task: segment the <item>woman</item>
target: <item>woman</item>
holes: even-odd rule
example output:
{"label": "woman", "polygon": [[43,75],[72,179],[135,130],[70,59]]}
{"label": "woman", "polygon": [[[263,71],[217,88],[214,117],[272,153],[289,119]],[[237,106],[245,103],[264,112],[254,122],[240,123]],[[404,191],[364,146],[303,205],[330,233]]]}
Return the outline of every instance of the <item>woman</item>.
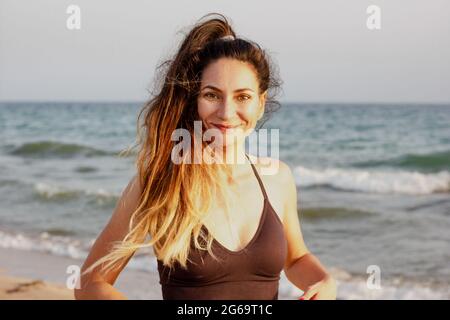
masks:
{"label": "woman", "polygon": [[[279,85],[265,53],[257,44],[237,37],[225,17],[217,14],[208,20],[198,22],[186,36],[173,59],[167,61],[161,88],[142,110],[138,118],[139,150],[137,160],[137,173],[125,189],[109,222],[94,244],[82,268],[81,287],[75,290],[76,299],[127,299],[113,285],[128,261],[139,248],[152,247],[156,257],[164,299],[277,299],[280,274],[283,268],[288,279],[305,293],[300,299],[336,299],[336,286],[334,280],[304,243],[298,218],[296,186],[290,168],[280,160],[252,156],[245,153],[245,139],[256,127],[257,122],[279,105],[271,96]],[[200,148],[187,144],[180,154],[174,134],[178,129],[189,133],[187,141]],[[278,167],[276,174],[262,175],[263,163]],[[204,134],[212,129],[215,133],[214,139],[205,139]],[[223,161],[231,154],[244,161]],[[196,121],[201,123],[200,136],[195,129]],[[190,161],[196,157],[207,161]],[[184,161],[173,161],[177,156]],[[146,242],[147,234],[151,239]]]}

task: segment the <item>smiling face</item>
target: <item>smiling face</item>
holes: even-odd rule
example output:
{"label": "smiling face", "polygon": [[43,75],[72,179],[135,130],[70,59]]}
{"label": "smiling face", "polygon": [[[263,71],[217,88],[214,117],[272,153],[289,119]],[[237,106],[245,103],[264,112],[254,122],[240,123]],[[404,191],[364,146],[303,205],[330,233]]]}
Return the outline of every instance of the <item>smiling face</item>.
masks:
{"label": "smiling face", "polygon": [[250,64],[233,59],[226,58],[222,58],[213,62],[206,67],[202,74],[200,92],[197,99],[198,113],[206,129],[218,129],[220,133],[217,137],[224,148],[233,143],[243,143],[246,137],[252,132],[255,127],[257,122],[263,116],[266,96],[266,92],[259,94],[259,84],[255,70]]}

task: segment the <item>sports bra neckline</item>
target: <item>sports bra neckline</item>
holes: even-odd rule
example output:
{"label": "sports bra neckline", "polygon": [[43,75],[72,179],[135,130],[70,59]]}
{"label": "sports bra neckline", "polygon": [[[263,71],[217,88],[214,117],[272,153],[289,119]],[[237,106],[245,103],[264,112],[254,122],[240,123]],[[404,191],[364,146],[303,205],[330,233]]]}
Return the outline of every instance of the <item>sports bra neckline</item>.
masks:
{"label": "sports bra neckline", "polygon": [[[274,210],[269,200],[265,189],[262,181],[254,165],[247,154],[245,154],[249,161],[251,165],[253,171],[258,181],[258,183],[263,194],[263,206],[262,211],[260,215],[258,226],[254,234],[249,242],[242,248],[238,250],[232,250],[228,248],[221,243],[213,235],[213,242],[217,244],[221,248],[229,254],[238,255],[243,253],[249,249],[258,239],[267,216],[267,210]],[[204,224],[201,228],[204,228],[207,233],[211,234]],[[275,216],[277,214],[274,212]]]}

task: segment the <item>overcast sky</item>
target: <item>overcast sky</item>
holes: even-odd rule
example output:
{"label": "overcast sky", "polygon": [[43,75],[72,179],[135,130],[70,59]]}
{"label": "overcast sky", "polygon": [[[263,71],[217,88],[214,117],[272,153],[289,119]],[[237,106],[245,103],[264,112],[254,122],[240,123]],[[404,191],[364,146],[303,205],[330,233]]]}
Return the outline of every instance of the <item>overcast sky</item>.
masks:
{"label": "overcast sky", "polygon": [[[219,12],[230,18],[237,34],[255,41],[270,52],[279,67],[284,86],[281,101],[298,102],[450,102],[450,2],[446,0],[399,0],[375,1],[357,0],[264,1],[258,0],[222,1],[214,0],[176,1],[46,0],[33,1],[15,0],[0,0],[0,101],[24,100],[89,101],[141,101],[147,99],[156,64],[171,54],[182,38],[177,32],[188,27],[207,12]],[[371,3],[381,8],[381,30],[369,30],[366,25],[367,16],[366,9]],[[81,8],[81,30],[67,30],[67,8],[72,3]]]}

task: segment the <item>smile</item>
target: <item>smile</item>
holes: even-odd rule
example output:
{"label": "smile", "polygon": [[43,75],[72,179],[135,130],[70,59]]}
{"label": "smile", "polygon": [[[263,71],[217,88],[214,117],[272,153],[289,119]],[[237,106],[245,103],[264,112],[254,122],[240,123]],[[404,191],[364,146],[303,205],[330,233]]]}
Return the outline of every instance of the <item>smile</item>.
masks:
{"label": "smile", "polygon": [[213,126],[218,129],[222,132],[229,131],[234,129],[240,126],[238,125],[233,126],[229,125],[223,125],[212,123]]}

